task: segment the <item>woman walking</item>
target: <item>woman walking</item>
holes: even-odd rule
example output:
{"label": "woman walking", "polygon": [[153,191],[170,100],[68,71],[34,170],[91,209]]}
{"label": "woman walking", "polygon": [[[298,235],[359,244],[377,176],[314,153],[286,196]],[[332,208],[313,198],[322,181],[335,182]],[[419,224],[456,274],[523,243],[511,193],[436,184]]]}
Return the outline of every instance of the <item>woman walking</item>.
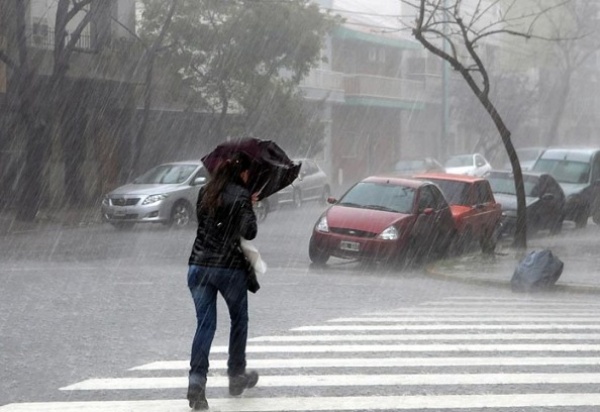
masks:
{"label": "woman walking", "polygon": [[196,308],[197,326],[192,345],[187,399],[190,407],[195,410],[207,410],[208,406],[205,393],[209,360],[209,354],[217,324],[216,301],[218,292],[222,295],[228,308],[231,322],[230,328],[228,360],[229,393],[234,396],[240,395],[245,389],[254,387],[259,379],[256,371],[246,371],[246,349],[248,325],[247,261],[240,247],[240,236],[250,240],[257,235],[257,221],[251,204],[257,196],[251,196],[246,186],[249,177],[250,159],[242,153],[238,153],[222,163],[217,169],[210,180],[200,191],[197,204],[198,229],[189,261],[188,284]]}

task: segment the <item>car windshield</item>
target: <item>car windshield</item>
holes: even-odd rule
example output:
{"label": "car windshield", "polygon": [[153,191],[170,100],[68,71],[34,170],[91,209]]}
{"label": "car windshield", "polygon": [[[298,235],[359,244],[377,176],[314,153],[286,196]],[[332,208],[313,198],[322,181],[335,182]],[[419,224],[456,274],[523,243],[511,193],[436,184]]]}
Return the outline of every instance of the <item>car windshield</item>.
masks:
{"label": "car windshield", "polygon": [[[516,195],[516,189],[513,176],[508,174],[504,175],[492,174],[486,177],[494,193]],[[535,176],[523,176],[525,195],[529,197],[533,196],[533,192],[539,181],[539,177]]]}
{"label": "car windshield", "polygon": [[470,184],[463,182],[454,181],[439,179],[427,179],[440,187],[440,188],[446,199],[450,205],[468,205],[469,201],[468,196]]}
{"label": "car windshield", "polygon": [[518,158],[520,162],[530,162],[536,160],[539,155],[541,151],[540,149],[518,149],[517,152]]}
{"label": "car windshield", "polygon": [[534,170],[551,174],[558,182],[563,183],[581,184],[589,182],[590,166],[588,163],[570,160],[550,159],[539,159],[534,166]]}
{"label": "car windshield", "polygon": [[415,195],[415,189],[403,186],[383,183],[361,182],[356,185],[345,194],[338,204],[342,206],[380,210],[383,210],[400,213],[410,213],[413,208],[413,202]]}
{"label": "car windshield", "polygon": [[166,164],[155,167],[134,180],[133,183],[138,184],[177,184],[182,183],[188,179],[192,173],[196,170],[198,166],[193,164]]}
{"label": "car windshield", "polygon": [[446,167],[463,167],[472,166],[473,164],[473,156],[471,155],[459,155],[461,156],[456,156],[451,158],[446,161],[445,166]]}

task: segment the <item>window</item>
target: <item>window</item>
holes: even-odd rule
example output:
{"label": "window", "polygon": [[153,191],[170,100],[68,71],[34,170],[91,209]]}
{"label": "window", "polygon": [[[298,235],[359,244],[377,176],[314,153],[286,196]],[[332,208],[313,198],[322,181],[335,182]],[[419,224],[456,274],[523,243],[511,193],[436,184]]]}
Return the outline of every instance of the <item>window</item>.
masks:
{"label": "window", "polygon": [[475,204],[484,204],[492,202],[492,197],[491,190],[486,182],[479,182],[474,185],[475,200]]}
{"label": "window", "polygon": [[428,208],[436,208],[436,200],[432,191],[430,187],[423,187],[420,191],[418,207],[419,213]]}
{"label": "window", "polygon": [[592,182],[596,182],[596,181],[600,180],[600,153],[596,153],[595,157],[594,158],[592,176]]}
{"label": "window", "polygon": [[479,155],[476,155],[475,157],[476,167],[481,167],[485,166],[485,162],[483,158]]}

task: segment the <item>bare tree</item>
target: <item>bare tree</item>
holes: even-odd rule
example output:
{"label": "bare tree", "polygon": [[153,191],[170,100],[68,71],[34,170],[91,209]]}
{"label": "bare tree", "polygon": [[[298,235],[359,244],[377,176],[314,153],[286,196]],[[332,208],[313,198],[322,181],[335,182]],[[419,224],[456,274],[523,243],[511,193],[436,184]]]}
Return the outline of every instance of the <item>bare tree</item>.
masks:
{"label": "bare tree", "polygon": [[[30,53],[26,21],[27,11],[27,2],[20,0],[14,0],[6,9],[14,15],[14,31],[7,41],[16,51],[16,55],[11,55],[7,49],[0,51],[0,57],[6,64],[10,72],[11,94],[16,112],[17,122],[15,129],[24,140],[25,154],[23,172],[19,186],[20,190],[17,196],[17,219],[27,221],[33,221],[42,203],[43,183],[43,172],[49,155],[53,130],[56,125],[64,116],[65,101],[64,96],[65,86],[64,81],[69,69],[69,63],[72,56],[78,49],[78,43],[84,30],[93,18],[91,5],[95,0],[58,0],[56,8],[54,40],[52,58],[52,68],[50,74],[45,76],[40,73],[38,57]],[[72,21],[75,27],[70,32],[66,29]]]}
{"label": "bare tree", "polygon": [[572,0],[565,5],[563,14],[558,17],[549,16],[548,20],[551,27],[551,35],[558,39],[553,45],[553,59],[556,63],[547,69],[550,75],[557,73],[553,86],[549,91],[547,102],[553,102],[547,105],[550,120],[545,134],[546,138],[546,144],[550,146],[557,143],[560,130],[572,89],[574,77],[586,62],[600,50],[600,39],[597,28],[599,7],[597,0]]}
{"label": "bare tree", "polygon": [[464,79],[490,117],[499,133],[513,170],[517,196],[517,220],[514,247],[525,248],[527,243],[526,234],[525,196],[522,172],[509,129],[490,96],[490,77],[484,59],[485,42],[494,36],[513,36],[527,39],[533,37],[533,30],[539,16],[545,13],[549,8],[527,13],[519,13],[517,17],[509,17],[511,10],[517,7],[517,0],[506,2],[499,0],[475,0],[468,2],[457,0],[400,0],[415,11],[416,17],[413,23],[407,24],[412,30],[412,34],[427,50],[448,62]]}

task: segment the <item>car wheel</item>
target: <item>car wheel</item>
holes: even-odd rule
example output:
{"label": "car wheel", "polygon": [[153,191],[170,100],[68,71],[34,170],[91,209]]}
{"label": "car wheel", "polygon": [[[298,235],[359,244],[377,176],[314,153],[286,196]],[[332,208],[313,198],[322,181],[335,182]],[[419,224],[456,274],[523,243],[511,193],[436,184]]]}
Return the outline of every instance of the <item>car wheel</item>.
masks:
{"label": "car wheel", "polygon": [[455,245],[455,249],[457,254],[462,254],[468,251],[473,241],[473,237],[471,228],[467,227],[462,235],[457,235],[455,239],[456,240]]}
{"label": "car wheel", "polygon": [[564,216],[561,216],[557,221],[553,223],[553,224],[550,228],[550,233],[553,235],[560,234],[562,230],[564,218]]}
{"label": "car wheel", "polygon": [[295,189],[293,193],[293,205],[297,208],[301,207],[302,205],[302,195],[300,191],[301,190]]}
{"label": "car wheel", "polygon": [[494,234],[494,230],[485,231],[480,239],[480,246],[483,254],[494,254],[497,242]]}
{"label": "car wheel", "polygon": [[260,201],[259,201],[255,204],[254,205],[254,211],[258,222],[261,222],[265,220],[268,214],[269,210],[269,206],[266,200],[264,199]]}
{"label": "car wheel", "polygon": [[330,257],[330,255],[325,251],[317,247],[311,239],[309,246],[309,257],[312,262],[317,265],[322,265],[326,264]]}
{"label": "car wheel", "polygon": [[132,229],[135,224],[136,223],[130,222],[111,222],[111,224],[115,229],[120,230],[128,230]]}
{"label": "car wheel", "polygon": [[597,208],[594,212],[592,217],[593,221],[596,225],[600,225],[600,208]]}
{"label": "car wheel", "polygon": [[588,221],[589,215],[588,211],[586,209],[582,209],[577,212],[577,214],[575,218],[575,222],[576,228],[580,229],[586,227]]}
{"label": "car wheel", "polygon": [[171,217],[170,215],[169,225],[178,228],[182,228],[186,226],[190,223],[191,217],[191,207],[187,202],[183,201],[178,201],[173,207],[171,211]]}
{"label": "car wheel", "polygon": [[330,189],[328,186],[324,186],[320,200],[320,201],[322,204],[326,204],[327,203],[327,199],[329,198],[331,194]]}

